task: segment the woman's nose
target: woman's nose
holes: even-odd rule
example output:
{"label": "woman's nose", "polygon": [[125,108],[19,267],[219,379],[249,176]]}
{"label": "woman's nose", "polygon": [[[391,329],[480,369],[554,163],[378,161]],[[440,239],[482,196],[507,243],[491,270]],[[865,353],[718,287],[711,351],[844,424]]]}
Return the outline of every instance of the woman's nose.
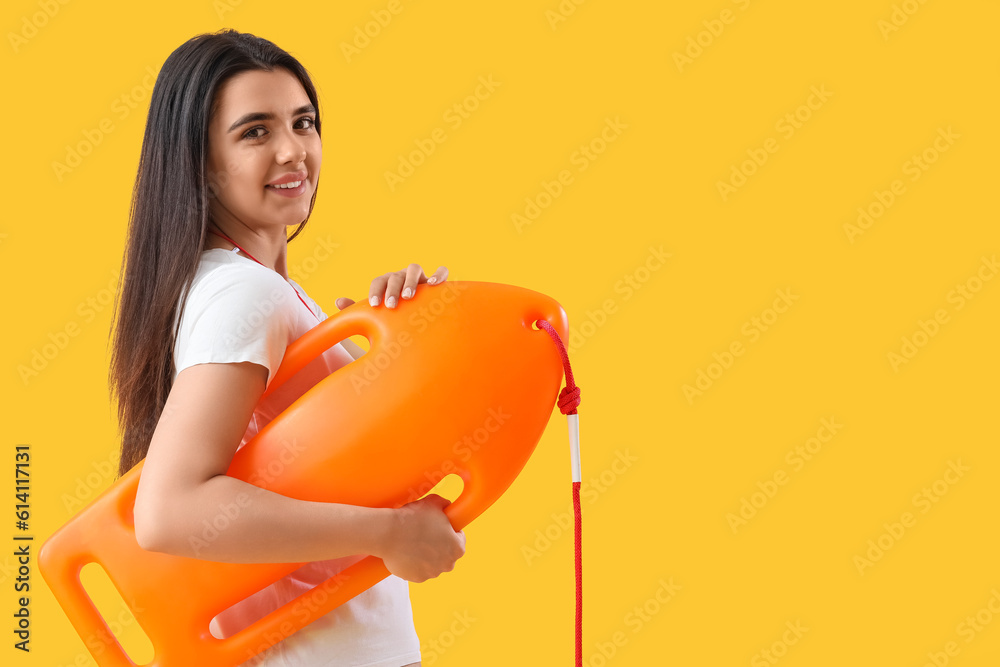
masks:
{"label": "woman's nose", "polygon": [[301,162],[305,159],[307,152],[304,143],[292,133],[288,133],[280,141],[276,157],[279,163],[296,163]]}

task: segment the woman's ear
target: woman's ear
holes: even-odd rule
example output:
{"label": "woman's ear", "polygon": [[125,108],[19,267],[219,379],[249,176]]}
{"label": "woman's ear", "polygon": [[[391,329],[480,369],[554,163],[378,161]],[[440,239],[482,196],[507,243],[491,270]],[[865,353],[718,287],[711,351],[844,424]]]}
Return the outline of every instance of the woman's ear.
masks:
{"label": "woman's ear", "polygon": [[216,199],[219,186],[213,177],[211,172],[207,172],[204,181],[205,181],[207,196],[210,199]]}

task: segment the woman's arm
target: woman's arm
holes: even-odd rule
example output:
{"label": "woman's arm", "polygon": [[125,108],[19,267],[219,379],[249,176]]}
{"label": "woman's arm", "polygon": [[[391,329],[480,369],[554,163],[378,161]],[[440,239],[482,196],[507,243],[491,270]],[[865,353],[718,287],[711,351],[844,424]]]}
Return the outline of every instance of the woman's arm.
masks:
{"label": "woman's arm", "polygon": [[[136,537],[143,549],[209,560],[240,563],[317,561],[357,554],[371,554],[384,558],[391,572],[413,581],[421,581],[452,569],[455,561],[464,553],[464,535],[453,530],[439,503],[425,499],[406,506],[409,511],[297,500],[261,488],[225,474],[265,386],[267,370],[261,365],[247,362],[194,365],[179,372],[154,433],[142,471],[134,509]],[[224,530],[215,529],[216,519]]]}
{"label": "woman's arm", "polygon": [[[390,525],[392,511],[295,500],[225,475],[265,385],[267,369],[254,363],[233,364],[200,364],[183,370],[176,379],[154,433],[140,479],[134,511],[137,540],[144,549],[226,562],[302,562],[381,551]],[[218,532],[212,525],[221,516],[226,517],[227,528]]]}

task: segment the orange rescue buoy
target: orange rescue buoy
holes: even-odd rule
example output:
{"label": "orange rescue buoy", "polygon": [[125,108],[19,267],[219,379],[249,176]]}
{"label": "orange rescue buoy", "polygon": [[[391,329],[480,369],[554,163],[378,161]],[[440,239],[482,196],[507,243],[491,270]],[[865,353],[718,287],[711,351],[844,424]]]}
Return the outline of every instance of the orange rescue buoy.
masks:
{"label": "orange rescue buoy", "polygon": [[[494,503],[512,483],[539,442],[557,398],[564,371],[559,352],[548,335],[532,323],[544,319],[566,341],[568,316],[554,299],[527,289],[490,282],[450,281],[436,287],[418,286],[414,298],[400,301],[396,309],[372,308],[364,301],[331,316],[290,345],[265,397],[324,351],[352,335],[362,335],[371,343],[367,354],[320,380],[236,453],[227,474],[292,498],[375,507],[399,507],[426,494],[428,481],[455,472],[465,481],[462,494],[444,510],[455,529],[459,531]],[[151,667],[236,666],[380,581],[389,574],[380,558],[368,557],[230,637],[219,639],[210,634],[209,623],[217,614],[301,567],[302,563],[232,565],[141,550],[134,535],[133,508],[142,465],[141,461],[47,540],[38,555],[39,570],[100,667],[135,666],[116,639],[93,640],[114,637],[80,582],[81,567],[95,561],[103,567],[155,648]],[[501,409],[507,417],[480,447],[456,447]],[[297,444],[294,457],[283,456],[292,441]]]}

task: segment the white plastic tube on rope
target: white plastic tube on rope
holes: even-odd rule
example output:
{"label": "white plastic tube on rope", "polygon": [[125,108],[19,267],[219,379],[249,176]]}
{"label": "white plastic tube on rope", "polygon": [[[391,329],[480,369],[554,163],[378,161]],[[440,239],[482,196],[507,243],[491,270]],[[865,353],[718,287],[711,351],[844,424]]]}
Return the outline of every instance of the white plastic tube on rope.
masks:
{"label": "white plastic tube on rope", "polygon": [[582,482],[581,460],[579,434],[579,425],[578,414],[567,414],[570,443],[570,448],[572,472],[572,482]]}

